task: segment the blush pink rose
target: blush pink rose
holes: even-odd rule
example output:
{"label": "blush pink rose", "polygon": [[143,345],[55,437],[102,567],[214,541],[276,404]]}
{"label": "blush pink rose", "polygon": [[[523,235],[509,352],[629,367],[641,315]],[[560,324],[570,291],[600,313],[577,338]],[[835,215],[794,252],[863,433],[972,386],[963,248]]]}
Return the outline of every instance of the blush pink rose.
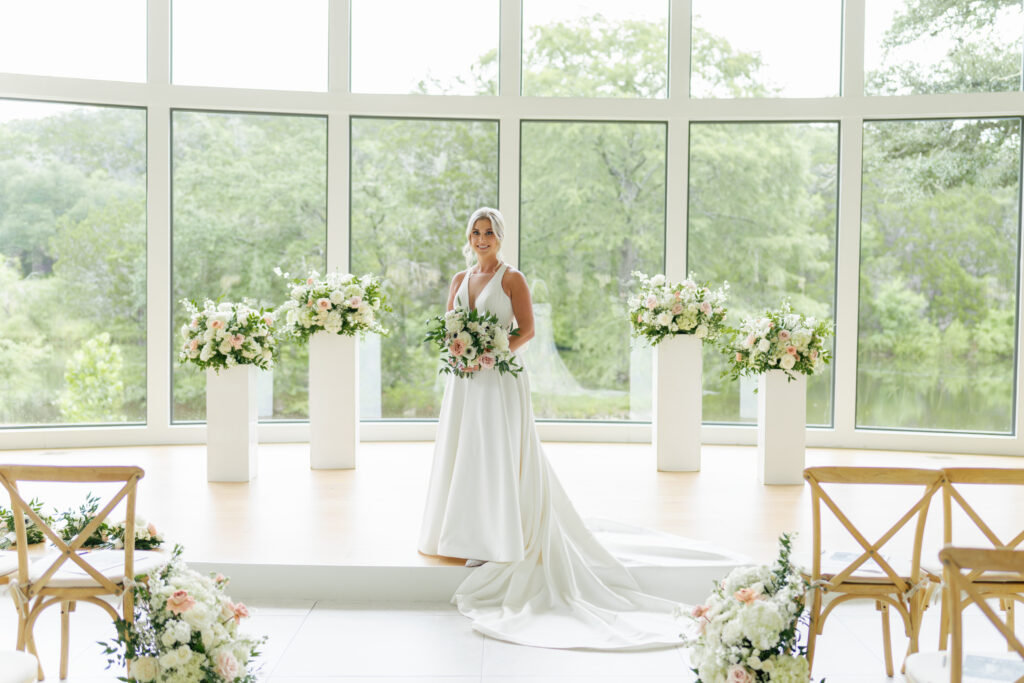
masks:
{"label": "blush pink rose", "polygon": [[738,351],[735,355],[735,361],[738,362],[742,362],[743,360],[743,354],[739,352]]}
{"label": "blush pink rose", "polygon": [[496,358],[491,353],[486,353],[481,355],[478,359],[480,365],[485,369],[493,369],[496,362]]}
{"label": "blush pink rose", "polygon": [[319,298],[316,303],[317,308],[322,311],[331,308],[331,303],[328,298]]}
{"label": "blush pink rose", "polygon": [[224,322],[218,319],[213,319],[215,320],[210,321],[209,327],[216,330],[218,329],[222,329],[226,326]]}
{"label": "blush pink rose", "polygon": [[791,337],[791,333],[787,330],[779,330],[778,338],[782,342],[788,341]]}
{"label": "blush pink rose", "polygon": [[649,295],[645,301],[645,305],[649,310],[653,310],[657,307],[658,301],[657,297],[653,295]]}
{"label": "blush pink rose", "polygon": [[451,343],[448,348],[451,354],[456,357],[461,357],[466,349],[465,343],[458,339],[454,339]]}
{"label": "blush pink rose", "polygon": [[674,292],[674,297],[677,301],[682,299],[682,291],[678,290]]}
{"label": "blush pink rose", "polygon": [[216,673],[228,681],[234,680],[239,675],[240,667],[238,661],[232,653],[226,650],[222,650],[215,658],[215,667]]}
{"label": "blush pink rose", "polygon": [[269,326],[269,325],[273,325],[274,321],[273,317],[269,314],[268,314],[263,317],[263,319],[264,323]]}
{"label": "blush pink rose", "polygon": [[817,358],[818,354],[817,350],[811,350],[810,355],[810,357],[811,361],[815,361]]}
{"label": "blush pink rose", "polygon": [[157,537],[158,531],[153,523],[149,523],[147,527],[147,531],[150,537]]}
{"label": "blush pink rose", "polygon": [[674,315],[679,315],[683,310],[683,304],[676,302],[671,309],[671,313]]}
{"label": "blush pink rose", "polygon": [[362,301],[360,296],[357,295],[350,298],[347,303],[349,307],[353,308],[357,308],[361,305]]}
{"label": "blush pink rose", "polygon": [[175,614],[183,614],[193,607],[196,603],[194,599],[184,590],[177,590],[167,599],[166,606],[168,610]]}
{"label": "blush pink rose", "polygon": [[791,355],[795,356],[797,354],[797,350],[795,346],[790,345],[786,347],[786,352]]}
{"label": "blush pink rose", "polygon": [[712,306],[709,302],[705,301],[700,304],[700,310],[706,315],[710,316],[712,313]]}
{"label": "blush pink rose", "polygon": [[746,668],[739,664],[729,667],[727,674],[727,683],[753,683],[754,678]]}
{"label": "blush pink rose", "polygon": [[313,285],[315,282],[314,278],[310,277],[308,277],[306,283],[308,285]]}
{"label": "blush pink rose", "polygon": [[710,608],[708,605],[697,605],[692,608],[691,615],[695,618],[700,618],[705,616],[709,612]]}
{"label": "blush pink rose", "polygon": [[192,339],[189,344],[189,347],[191,351],[195,351],[197,350],[199,345],[199,341],[196,339]]}
{"label": "blush pink rose", "polygon": [[190,321],[189,327],[192,329],[197,329],[198,327],[198,319],[194,318]]}
{"label": "blush pink rose", "polygon": [[230,337],[230,343],[234,349],[240,349],[245,339],[244,335],[237,334]]}
{"label": "blush pink rose", "polygon": [[737,591],[734,596],[737,600],[746,604],[749,604],[756,600],[760,597],[760,592],[753,588],[747,587],[749,588],[743,588]]}
{"label": "blush pink rose", "polygon": [[246,618],[250,616],[247,606],[242,603],[234,603],[228,602],[227,606],[231,613],[237,625],[242,618]]}

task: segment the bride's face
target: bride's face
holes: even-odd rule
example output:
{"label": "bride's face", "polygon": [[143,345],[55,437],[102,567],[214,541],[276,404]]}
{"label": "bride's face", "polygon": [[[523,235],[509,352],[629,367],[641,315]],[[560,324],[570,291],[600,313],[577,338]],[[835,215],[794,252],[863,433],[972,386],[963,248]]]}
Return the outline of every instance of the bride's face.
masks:
{"label": "bride's face", "polygon": [[496,254],[500,247],[500,243],[494,231],[490,220],[486,218],[481,218],[475,222],[471,231],[469,241],[471,247],[478,258],[485,258],[486,256]]}

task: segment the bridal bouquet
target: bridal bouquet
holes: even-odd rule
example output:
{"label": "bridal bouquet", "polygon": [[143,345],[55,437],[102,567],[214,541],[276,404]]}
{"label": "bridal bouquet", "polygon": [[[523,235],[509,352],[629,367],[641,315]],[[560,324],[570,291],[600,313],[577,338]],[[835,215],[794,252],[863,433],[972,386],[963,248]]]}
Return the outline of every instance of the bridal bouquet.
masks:
{"label": "bridal bouquet", "polygon": [[806,647],[798,645],[798,623],[804,611],[804,600],[808,585],[799,572],[790,562],[791,536],[784,533],[780,540],[780,554],[771,566],[740,567],[733,570],[716,588],[705,604],[694,607],[692,613],[698,632],[697,637],[687,639],[694,671],[701,683],[808,683],[809,667],[806,657]]}
{"label": "bridal bouquet", "polygon": [[258,648],[265,640],[241,634],[238,629],[242,619],[249,616],[246,605],[232,602],[223,592],[228,580],[220,574],[215,577],[204,576],[189,568],[180,558],[181,549],[178,545],[168,563],[148,577],[148,581],[135,583],[133,587],[135,598],[134,621],[117,620],[117,637],[104,647],[110,665],[129,666],[128,676],[121,679],[131,683],[204,681],[212,683],[245,682],[256,681],[255,673],[249,670]]}
{"label": "bridal bouquet", "polygon": [[707,283],[699,284],[691,278],[675,285],[667,281],[664,275],[659,274],[649,278],[641,272],[634,272],[633,276],[639,284],[639,291],[629,298],[628,302],[633,335],[646,338],[653,347],[668,336],[678,334],[694,334],[697,338],[712,340],[718,337],[724,329],[728,283],[713,292]]}
{"label": "bridal bouquet", "polygon": [[792,380],[794,372],[810,375],[821,370],[832,358],[825,341],[833,334],[832,321],[818,321],[793,312],[790,304],[786,302],[780,310],[766,311],[762,317],[744,320],[739,330],[739,341],[734,340],[726,352],[730,354],[731,365],[727,373],[734,379],[742,375],[754,375],[777,369],[783,370]]}
{"label": "bridal bouquet", "polygon": [[184,343],[179,355],[179,363],[193,363],[201,369],[214,368],[218,369],[250,364],[265,370],[272,366],[277,343],[273,329],[275,320],[272,313],[261,308],[254,308],[252,302],[233,303],[229,302],[216,303],[208,299],[203,302],[202,310],[194,301],[182,300],[189,314],[189,322],[182,326],[181,331]]}
{"label": "bridal bouquet", "polygon": [[424,342],[434,342],[440,350],[443,363],[440,373],[450,373],[460,377],[473,377],[469,369],[493,369],[516,376],[523,369],[509,347],[509,337],[517,334],[516,330],[508,331],[501,326],[496,314],[456,307],[444,314],[428,320],[428,330]]}
{"label": "bridal bouquet", "polygon": [[[322,278],[314,270],[307,277],[291,280],[289,298],[276,312],[278,317],[283,316],[285,321],[284,333],[305,343],[315,332],[324,331],[335,334],[351,336],[361,332],[388,333],[377,318],[379,311],[390,311],[380,280],[368,274],[358,278],[354,275],[331,272]],[[291,277],[276,267],[275,272],[285,278]]]}

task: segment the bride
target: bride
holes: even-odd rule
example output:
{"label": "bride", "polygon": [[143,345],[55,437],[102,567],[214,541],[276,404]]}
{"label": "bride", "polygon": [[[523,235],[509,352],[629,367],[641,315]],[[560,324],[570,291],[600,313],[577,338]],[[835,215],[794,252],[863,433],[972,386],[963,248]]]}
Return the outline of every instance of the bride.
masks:
{"label": "bride", "polygon": [[[466,558],[468,566],[479,567],[457,588],[453,601],[478,631],[496,638],[526,645],[561,648],[620,649],[679,643],[684,624],[676,619],[680,605],[641,592],[631,574],[586,528],[548,463],[536,431],[526,369],[516,377],[491,370],[477,370],[468,379],[449,375],[440,414],[431,476],[418,547],[424,554]],[[504,232],[503,216],[494,208],[480,208],[469,217],[463,252],[477,264],[453,277],[446,306],[493,312],[507,329],[516,324],[520,334],[509,339],[512,351],[520,349],[534,334],[532,304],[525,276],[499,259]]]}

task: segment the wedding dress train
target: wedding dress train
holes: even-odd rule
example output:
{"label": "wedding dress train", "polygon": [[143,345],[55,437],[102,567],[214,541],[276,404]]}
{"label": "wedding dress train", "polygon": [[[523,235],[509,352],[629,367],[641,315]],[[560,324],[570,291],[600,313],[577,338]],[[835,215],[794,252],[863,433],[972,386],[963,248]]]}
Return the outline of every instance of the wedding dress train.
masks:
{"label": "wedding dress train", "polygon": [[[440,413],[433,465],[418,549],[425,554],[486,560],[457,588],[453,601],[462,613],[473,620],[473,628],[487,635],[519,644],[558,648],[622,649],[679,644],[686,626],[677,603],[643,593],[629,571],[602,545],[582,521],[547,461],[535,428],[528,377],[525,370],[517,377],[484,370],[467,379],[449,376]],[[503,325],[512,323],[512,303],[500,285],[507,266],[501,266],[477,297],[476,308],[496,314]],[[455,298],[455,306],[468,307],[468,278],[464,278]]]}

